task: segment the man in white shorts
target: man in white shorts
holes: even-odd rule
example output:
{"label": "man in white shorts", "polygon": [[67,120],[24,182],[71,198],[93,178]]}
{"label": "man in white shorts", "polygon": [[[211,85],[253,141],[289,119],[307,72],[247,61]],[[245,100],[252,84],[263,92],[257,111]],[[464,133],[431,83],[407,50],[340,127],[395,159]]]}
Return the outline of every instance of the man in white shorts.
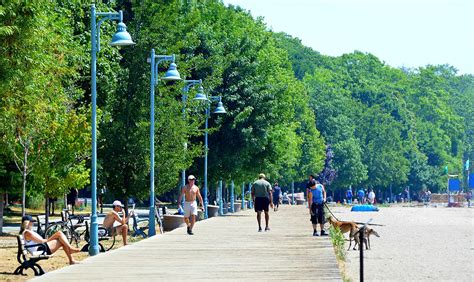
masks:
{"label": "man in white shorts", "polygon": [[[128,219],[125,215],[125,211],[123,211],[123,207],[124,207],[120,201],[117,200],[113,202],[113,210],[108,213],[103,221],[103,225],[107,230],[109,236],[114,236],[117,234],[121,234],[123,239],[123,246],[127,245],[128,224],[127,226]],[[115,221],[121,225],[114,226]],[[122,212],[122,217],[117,213]]]}
{"label": "man in white shorts", "polygon": [[181,201],[183,194],[185,195],[184,212],[184,220],[187,226],[187,232],[189,235],[193,235],[192,229],[193,229],[197,214],[198,214],[198,208],[196,200],[197,196],[201,204],[201,208],[203,209],[203,199],[199,191],[199,187],[194,184],[196,178],[192,175],[188,175],[188,185],[183,186],[178,200],[178,208],[182,207],[181,206]]}

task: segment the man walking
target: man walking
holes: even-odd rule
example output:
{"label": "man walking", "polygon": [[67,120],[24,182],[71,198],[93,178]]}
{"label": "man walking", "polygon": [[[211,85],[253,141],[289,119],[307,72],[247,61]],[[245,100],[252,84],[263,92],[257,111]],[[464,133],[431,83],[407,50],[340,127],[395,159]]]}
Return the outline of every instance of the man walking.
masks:
{"label": "man walking", "polygon": [[273,209],[272,189],[271,184],[265,180],[265,176],[262,172],[259,176],[259,179],[252,184],[251,191],[252,199],[254,203],[254,208],[257,215],[257,220],[259,228],[258,227],[258,232],[262,232],[261,221],[261,212],[264,211],[265,215],[265,222],[266,224],[265,231],[270,231],[269,224],[269,204]]}
{"label": "man walking", "polygon": [[178,199],[178,209],[182,208],[181,207],[181,201],[183,194],[185,195],[184,212],[184,220],[187,226],[187,233],[190,235],[194,235],[192,231],[194,226],[198,212],[197,202],[196,201],[196,197],[198,198],[201,204],[203,210],[203,199],[201,195],[198,187],[194,184],[196,178],[192,175],[188,175],[188,184],[182,187],[181,193]]}
{"label": "man walking", "polygon": [[277,211],[279,207],[281,195],[281,188],[278,184],[278,182],[275,182],[273,189],[273,197],[274,211]]}
{"label": "man walking", "polygon": [[375,194],[373,190],[371,188],[370,191],[368,194],[368,201],[370,205],[373,205],[375,202]]}
{"label": "man walking", "polygon": [[347,204],[352,204],[352,198],[353,196],[351,187],[349,187],[349,188],[346,192],[346,198]]}
{"label": "man walking", "polygon": [[319,223],[321,231],[321,236],[327,235],[324,229],[324,202],[326,202],[326,192],[323,185],[316,181],[316,185],[312,186],[308,194],[309,211],[311,216],[311,220],[313,227],[313,236],[319,236],[317,232],[317,224]]}

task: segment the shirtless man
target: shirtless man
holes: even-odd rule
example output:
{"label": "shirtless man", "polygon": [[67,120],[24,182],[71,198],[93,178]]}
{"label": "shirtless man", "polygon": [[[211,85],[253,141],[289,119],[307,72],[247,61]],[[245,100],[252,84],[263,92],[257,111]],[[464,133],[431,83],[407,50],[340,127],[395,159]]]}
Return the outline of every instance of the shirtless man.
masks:
{"label": "shirtless man", "polygon": [[194,184],[196,178],[192,175],[188,175],[188,184],[182,187],[181,193],[178,200],[178,208],[181,208],[181,201],[183,194],[185,195],[184,212],[184,220],[187,226],[187,232],[189,235],[193,235],[192,230],[194,226],[198,212],[196,198],[197,196],[201,204],[201,208],[203,209],[203,199],[201,195],[198,187]]}
{"label": "shirtless man", "polygon": [[[118,212],[122,211],[123,206],[121,202],[117,200],[113,202],[113,210],[107,214],[103,222],[103,226],[107,229],[108,233],[110,236],[114,236],[119,233],[122,234],[123,240],[123,246],[127,245],[127,239],[128,227],[126,223],[128,219],[126,218],[124,210],[122,213],[122,217],[121,219],[118,213]],[[113,227],[116,221],[121,224],[118,226]]]}

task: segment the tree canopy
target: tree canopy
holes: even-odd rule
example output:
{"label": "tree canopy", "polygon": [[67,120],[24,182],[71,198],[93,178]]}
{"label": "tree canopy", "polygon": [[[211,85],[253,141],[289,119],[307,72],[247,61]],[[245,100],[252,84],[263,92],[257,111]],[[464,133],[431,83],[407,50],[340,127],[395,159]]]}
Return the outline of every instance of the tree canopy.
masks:
{"label": "tree canopy", "polygon": [[[337,57],[326,56],[302,44],[300,40],[284,33],[274,33],[259,19],[252,18],[249,12],[235,6],[226,6],[219,0],[204,1],[158,0],[129,1],[121,0],[95,4],[99,11],[124,10],[124,22],[137,45],[120,49],[107,45],[115,29],[115,22],[105,21],[101,27],[101,47],[97,64],[98,106],[98,187],[105,186],[115,197],[144,199],[148,196],[150,162],[149,158],[150,68],[147,60],[153,47],[159,55],[175,54],[179,71],[185,79],[202,79],[206,95],[221,97],[228,114],[209,116],[209,183],[222,179],[239,183],[253,181],[260,172],[283,184],[304,180],[308,174],[319,174],[335,189],[344,189],[351,185],[364,185],[384,190],[391,185],[397,189],[410,185],[416,190],[426,186],[435,191],[443,190],[446,182],[445,165],[454,173],[461,173],[463,161],[474,158],[474,76],[458,74],[453,66],[421,66],[416,69],[400,69],[389,66],[373,55],[358,51]],[[90,130],[90,9],[88,1],[74,0],[49,1],[9,1],[0,5],[0,107],[0,177],[4,191],[19,191],[21,186],[26,194],[62,195],[72,188],[86,188],[89,182]],[[158,196],[177,188],[181,169],[201,177],[203,173],[205,104],[193,101],[197,88],[190,88],[186,105],[182,99],[184,85],[180,82],[161,82],[156,86],[155,187]],[[159,69],[161,75],[170,64],[164,62]]]}

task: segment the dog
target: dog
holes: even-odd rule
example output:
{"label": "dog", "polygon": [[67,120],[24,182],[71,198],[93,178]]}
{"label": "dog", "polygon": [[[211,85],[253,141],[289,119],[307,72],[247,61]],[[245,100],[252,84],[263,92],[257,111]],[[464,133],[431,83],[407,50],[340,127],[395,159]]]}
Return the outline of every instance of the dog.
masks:
{"label": "dog", "polygon": [[[367,250],[371,248],[370,243],[370,236],[373,235],[377,237],[380,237],[378,233],[373,229],[368,227],[366,227],[365,230],[363,237],[363,242],[365,245]],[[356,250],[356,246],[359,245],[359,251],[362,245],[360,242],[360,230],[362,229],[360,229],[354,234],[354,238],[355,244],[353,250]]]}
{"label": "dog", "polygon": [[[352,239],[354,238],[355,234],[358,234],[359,228],[357,224],[355,222],[351,221],[339,221],[331,216],[327,218],[327,220],[334,228],[338,228],[343,234],[349,232],[349,242],[350,242],[348,250],[349,250],[352,243]],[[354,249],[355,251],[355,247],[354,245]]]}

